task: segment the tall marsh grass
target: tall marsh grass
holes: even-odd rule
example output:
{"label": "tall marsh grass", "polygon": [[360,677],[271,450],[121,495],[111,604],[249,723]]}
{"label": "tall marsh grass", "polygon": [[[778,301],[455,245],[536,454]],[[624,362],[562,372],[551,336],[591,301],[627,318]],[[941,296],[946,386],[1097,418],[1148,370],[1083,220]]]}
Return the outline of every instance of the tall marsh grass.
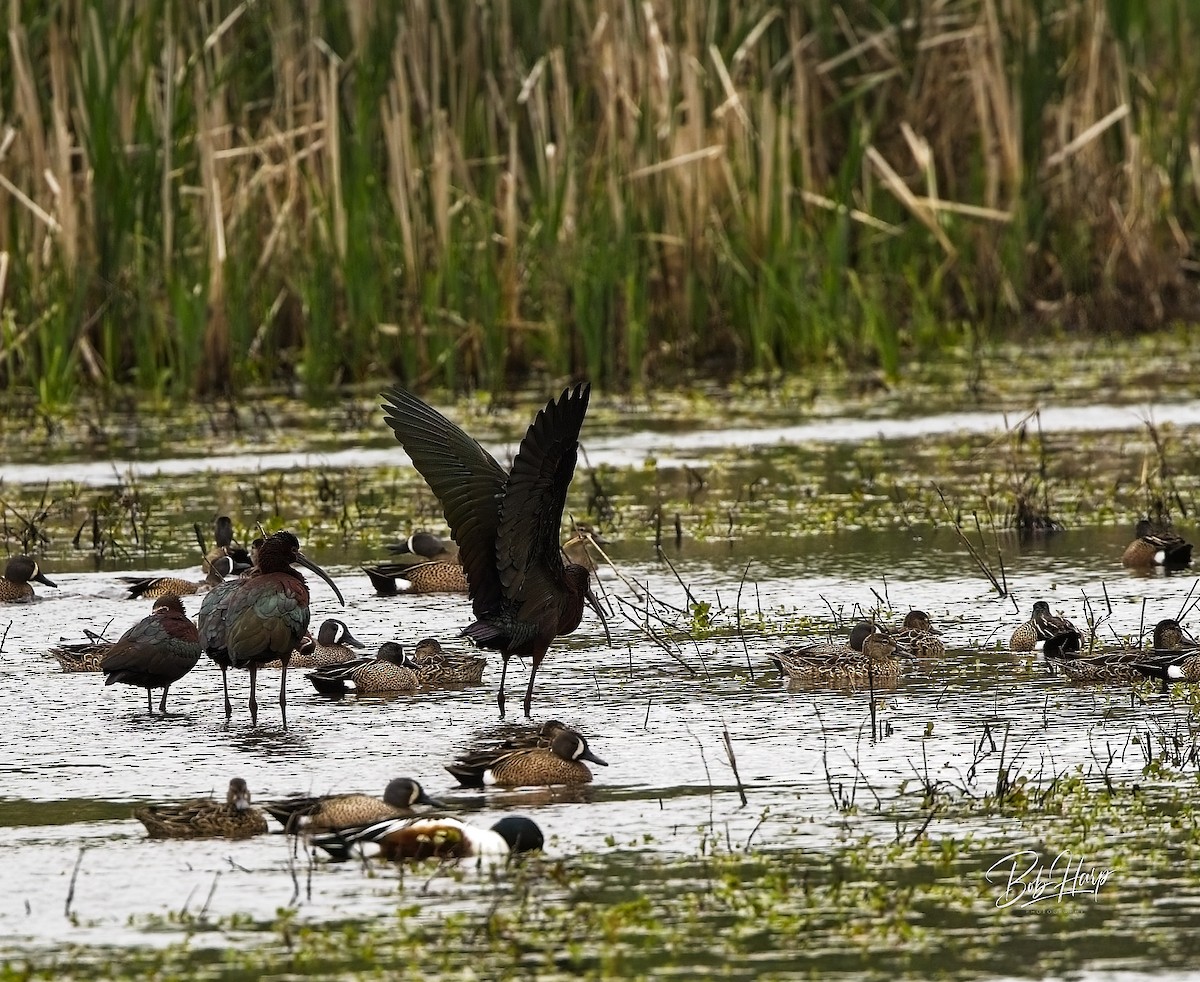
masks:
{"label": "tall marsh grass", "polygon": [[383,0],[375,4],[144,0],[9,0],[10,24],[0,52],[0,386],[33,390],[43,403],[66,401],[80,388],[132,387],[164,396],[233,391],[250,384],[300,381],[315,398],[339,383],[389,375],[417,384],[502,386],[536,374],[585,375],[612,387],[670,383],[697,373],[798,371],[827,359],[875,363],[894,373],[904,353],[923,355],[1038,323],[1064,329],[1139,328],[1199,315],[1195,282],[1200,173],[1198,5],[1188,0],[957,0],[943,3],[720,0],[479,0]]}

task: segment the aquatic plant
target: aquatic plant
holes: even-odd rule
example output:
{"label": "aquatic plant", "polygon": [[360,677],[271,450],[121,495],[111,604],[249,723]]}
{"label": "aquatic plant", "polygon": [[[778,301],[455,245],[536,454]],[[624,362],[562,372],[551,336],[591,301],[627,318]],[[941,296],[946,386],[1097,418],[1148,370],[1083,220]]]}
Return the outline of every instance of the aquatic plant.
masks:
{"label": "aquatic plant", "polygon": [[0,116],[21,123],[0,136],[0,386],[24,388],[46,407],[67,405],[80,389],[129,387],[163,396],[289,383],[319,401],[339,383],[384,375],[418,385],[506,387],[518,378],[585,374],[603,388],[669,384],[708,374],[799,372],[830,362],[900,374],[903,356],[970,353],[983,373],[987,339],[1020,332],[1029,321],[1069,330],[1135,329],[1194,314],[1184,257],[1195,251],[1197,206],[1189,148],[1197,142],[1197,76],[1191,61],[1200,15],[1189,0],[1054,3],[972,4],[918,10],[900,1],[769,5],[758,0],[630,5],[608,0],[566,5],[378,3],[367,7],[151,3],[113,6],[97,0],[54,6],[15,0],[0,69]]}

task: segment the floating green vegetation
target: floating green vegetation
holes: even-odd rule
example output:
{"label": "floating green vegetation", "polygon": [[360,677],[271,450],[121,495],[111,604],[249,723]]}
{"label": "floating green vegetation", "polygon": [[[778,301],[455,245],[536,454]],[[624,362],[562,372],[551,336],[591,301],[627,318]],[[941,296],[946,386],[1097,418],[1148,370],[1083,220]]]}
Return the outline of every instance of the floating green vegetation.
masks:
{"label": "floating green vegetation", "polygon": [[65,944],[53,954],[11,958],[0,969],[0,980],[158,978],[244,979],[308,976],[370,978],[649,978],[719,969],[724,978],[840,977],[964,979],[996,974],[1035,978],[1089,968],[1188,966],[1200,946],[1161,918],[1155,903],[1194,904],[1200,893],[1190,872],[1200,855],[1194,773],[1163,771],[1144,783],[1113,784],[1074,768],[1015,795],[1000,787],[969,799],[939,792],[889,798],[875,815],[848,815],[834,844],[764,848],[752,844],[755,835],[805,841],[805,817],[764,812],[744,842],[734,843],[719,823],[698,830],[699,848],[678,856],[633,841],[601,854],[541,858],[477,873],[426,865],[398,878],[386,866],[362,873],[395,881],[401,896],[391,915],[306,923],[303,909],[287,908],[267,922],[186,912],[141,919],[130,928],[172,939],[155,947]]}

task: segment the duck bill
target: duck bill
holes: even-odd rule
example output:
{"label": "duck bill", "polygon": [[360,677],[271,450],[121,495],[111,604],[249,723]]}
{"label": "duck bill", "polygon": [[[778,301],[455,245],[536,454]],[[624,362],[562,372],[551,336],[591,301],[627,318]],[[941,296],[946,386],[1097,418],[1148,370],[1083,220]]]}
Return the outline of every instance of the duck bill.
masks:
{"label": "duck bill", "polygon": [[43,574],[39,570],[36,575],[32,577],[33,580],[47,586],[57,588],[57,584],[52,581]]}
{"label": "duck bill", "polygon": [[587,761],[602,766],[608,766],[608,763],[604,760],[600,758],[588,748],[577,758],[580,760]]}
{"label": "duck bill", "polygon": [[316,574],[324,580],[330,587],[343,607],[345,606],[345,601],[340,591],[330,576],[318,565],[310,560],[301,553],[297,552],[295,562]]}
{"label": "duck bill", "polygon": [[365,648],[367,646],[356,639],[343,624],[344,633],[341,639],[341,643],[346,646],[361,649]]}
{"label": "duck bill", "polygon": [[585,599],[587,603],[599,617],[602,623],[604,630],[607,644],[611,647],[613,643],[605,614],[597,598],[589,587],[585,593]]}
{"label": "duck bill", "polygon": [[446,805],[444,801],[428,796],[423,789],[417,798],[414,803],[437,809],[445,809]]}

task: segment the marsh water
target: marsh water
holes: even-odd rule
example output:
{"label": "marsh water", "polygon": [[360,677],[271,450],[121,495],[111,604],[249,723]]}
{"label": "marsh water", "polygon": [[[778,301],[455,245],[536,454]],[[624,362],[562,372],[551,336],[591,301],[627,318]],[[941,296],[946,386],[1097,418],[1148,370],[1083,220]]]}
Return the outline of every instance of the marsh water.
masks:
{"label": "marsh water", "polygon": [[[567,508],[609,538],[599,580],[610,611],[611,647],[594,616],[554,645],[538,676],[533,718],[560,718],[581,729],[607,764],[583,790],[457,791],[443,764],[497,721],[498,659],[491,660],[482,685],[378,698],[322,699],[299,671],[288,672],[289,728],[274,703],[278,673],[259,673],[260,725],[249,725],[246,675],[231,673],[232,721],[220,709],[220,672],[206,659],[171,690],[167,716],[147,713],[144,691],[60,671],[46,649],[96,630],[113,639],[147,612],[148,603],[123,599],[123,576],[183,571],[200,579],[192,524],[230,513],[244,538],[255,520],[292,527],[345,594],[345,608],[313,577],[313,622],[340,616],[367,646],[436,636],[452,647],[471,616],[465,597],[375,595],[358,564],[387,558],[384,543],[410,527],[440,527],[435,507],[365,397],[321,414],[276,404],[270,421],[178,423],[113,416],[88,435],[31,426],[27,440],[7,439],[3,483],[10,551],[19,551],[17,513],[45,512],[40,562],[58,589],[37,586],[37,602],[0,608],[0,963],[73,965],[115,950],[229,944],[228,924],[269,922],[284,908],[310,926],[384,917],[412,901],[426,918],[489,908],[502,890],[492,876],[366,871],[359,863],[321,863],[283,833],[247,840],[151,841],[130,813],[137,804],[221,794],[231,776],[245,777],[256,799],[347,791],[379,793],[391,777],[411,775],[458,813],[484,826],[505,812],[531,815],[547,834],[547,858],[577,868],[583,884],[562,887],[559,901],[646,891],[651,862],[675,862],[669,892],[712,891],[686,862],[715,849],[808,856],[814,876],[853,840],[959,842],[951,877],[965,892],[923,912],[922,925],[945,939],[899,973],[975,976],[1188,974],[1199,882],[1147,828],[1096,829],[1072,840],[1085,867],[1115,870],[1101,887],[1020,914],[995,905],[1002,888],[984,875],[1011,850],[1059,851],[1041,817],[970,808],[926,809],[914,788],[936,784],[971,802],[1010,779],[1046,784],[1072,774],[1095,786],[1139,787],[1152,799],[1196,778],[1194,758],[1162,771],[1163,749],[1190,744],[1191,705],[1181,693],[1076,684],[1050,672],[1039,656],[1008,653],[1006,639],[1039,598],[1109,642],[1144,635],[1157,619],[1188,611],[1194,575],[1144,575],[1120,566],[1148,461],[1170,454],[1169,488],[1181,531],[1190,531],[1200,404],[1147,388],[1057,392],[958,407],[933,383],[924,399],[879,392],[844,402],[732,397],[724,425],[719,392],[697,407],[600,402]],[[770,665],[770,652],[804,640],[840,635],[864,611],[895,625],[911,607],[927,610],[947,643],[945,656],[921,659],[896,686],[874,691],[789,686]],[[870,972],[888,957],[839,947],[816,928],[803,949],[768,945],[730,975]],[[1051,509],[1068,530],[1028,540],[1000,528],[1015,470],[1035,472],[1047,460]],[[538,403],[529,398],[496,421],[470,406],[456,414],[503,462]],[[687,975],[710,963],[702,939],[667,963]],[[951,522],[958,513],[968,539],[1008,590],[1000,596]],[[515,659],[508,675],[510,718],[528,676]],[[1019,440],[1011,427],[1036,405],[1042,411]],[[1183,854],[1196,836],[1190,815],[1173,820],[1185,826]],[[1171,446],[1156,450],[1148,419]],[[962,929],[985,924],[986,941]],[[651,959],[634,973],[665,970]]]}

